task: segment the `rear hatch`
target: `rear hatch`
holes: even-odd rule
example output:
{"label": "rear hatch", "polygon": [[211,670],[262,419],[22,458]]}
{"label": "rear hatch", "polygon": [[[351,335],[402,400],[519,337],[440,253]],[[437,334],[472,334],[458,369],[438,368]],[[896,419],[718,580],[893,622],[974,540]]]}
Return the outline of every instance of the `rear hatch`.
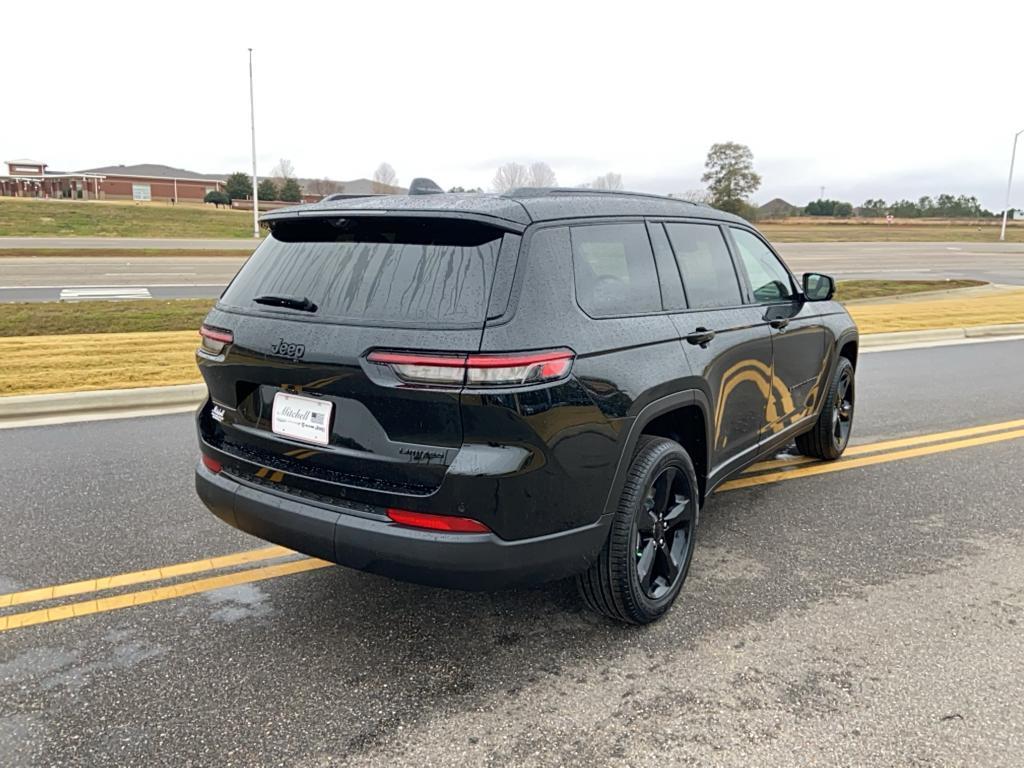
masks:
{"label": "rear hatch", "polygon": [[411,386],[397,378],[388,367],[368,363],[365,356],[376,349],[466,353],[478,351],[493,287],[499,270],[500,255],[511,252],[512,270],[519,237],[475,220],[386,216],[277,220],[269,235],[232,282],[206,321],[198,362],[213,399],[200,416],[201,434],[209,445],[238,460],[231,469],[248,480],[326,501],[380,502],[379,493],[428,495],[439,487],[463,440],[459,390]]}

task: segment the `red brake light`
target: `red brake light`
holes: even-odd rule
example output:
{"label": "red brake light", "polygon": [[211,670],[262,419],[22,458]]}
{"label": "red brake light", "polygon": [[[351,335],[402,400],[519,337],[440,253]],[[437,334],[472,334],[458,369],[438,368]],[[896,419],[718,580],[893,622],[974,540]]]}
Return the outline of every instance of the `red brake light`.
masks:
{"label": "red brake light", "polygon": [[225,344],[233,342],[233,334],[231,331],[213,328],[202,324],[199,332],[202,338]]}
{"label": "red brake light", "polygon": [[220,473],[222,470],[222,464],[218,461],[204,454],[201,457],[202,464],[213,473]]}
{"label": "red brake light", "polygon": [[482,354],[439,354],[375,350],[367,356],[368,362],[389,366],[400,379],[412,383],[478,387],[523,385],[556,380],[568,375],[575,356],[571,350],[563,348],[538,352],[529,352]]}
{"label": "red brake light", "polygon": [[460,517],[422,513],[394,508],[389,508],[386,515],[394,522],[413,527],[450,532],[475,533],[486,533],[491,530],[484,524],[472,519]]}

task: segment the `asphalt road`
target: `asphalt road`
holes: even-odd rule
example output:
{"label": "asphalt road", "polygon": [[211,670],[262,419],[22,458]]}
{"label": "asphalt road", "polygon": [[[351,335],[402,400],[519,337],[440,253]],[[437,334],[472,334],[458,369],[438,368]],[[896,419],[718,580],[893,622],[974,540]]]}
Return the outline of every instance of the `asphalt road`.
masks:
{"label": "asphalt road", "polygon": [[[929,456],[883,451],[876,463],[716,494],[704,511],[697,553],[681,600],[666,619],[647,629],[625,629],[582,611],[569,584],[486,595],[432,590],[334,567],[0,632],[0,754],[5,765],[277,765],[430,766],[434,765],[1003,766],[1019,764],[1024,722],[1024,435],[1005,440],[1010,419],[1023,419],[1019,386],[1024,377],[1024,342],[1010,341],[862,355],[854,439],[860,444],[1000,422],[999,439],[940,444]],[[190,476],[196,452],[190,416],[182,415],[0,431],[0,594],[221,555],[265,546],[215,520],[195,499]],[[0,608],[1,617],[38,606]]]}
{"label": "asphalt road", "polygon": [[[59,300],[62,291],[93,287],[148,289],[153,296],[163,298],[216,297],[236,272],[253,246],[252,241],[172,241],[118,240],[118,247],[169,247],[192,248],[201,247],[220,248],[225,242],[240,249],[239,257],[119,257],[115,254],[103,257],[0,257],[0,302]],[[821,271],[839,278],[932,279],[954,278],[978,279],[996,283],[1024,284],[1024,244],[888,243],[782,243],[779,248],[794,272]]]}

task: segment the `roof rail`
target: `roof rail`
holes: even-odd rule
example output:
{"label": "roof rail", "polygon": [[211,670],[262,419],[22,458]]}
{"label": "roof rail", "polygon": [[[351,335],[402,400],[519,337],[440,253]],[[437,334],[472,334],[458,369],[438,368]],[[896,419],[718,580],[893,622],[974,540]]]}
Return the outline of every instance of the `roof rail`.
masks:
{"label": "roof rail", "polygon": [[563,195],[603,195],[648,198],[672,201],[695,206],[701,206],[700,203],[673,197],[648,193],[620,190],[597,189],[588,187],[521,187],[506,192],[499,196],[511,198],[524,197],[551,197]]}

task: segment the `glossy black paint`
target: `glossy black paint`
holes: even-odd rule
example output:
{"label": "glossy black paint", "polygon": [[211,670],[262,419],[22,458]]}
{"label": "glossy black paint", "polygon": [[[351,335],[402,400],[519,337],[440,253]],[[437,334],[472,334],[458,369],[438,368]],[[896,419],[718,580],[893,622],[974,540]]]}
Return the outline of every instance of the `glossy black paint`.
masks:
{"label": "glossy black paint", "polygon": [[[835,302],[795,299],[755,304],[744,270],[738,265],[746,303],[729,309],[689,310],[660,222],[695,220],[750,227],[736,217],[678,201],[627,195],[549,194],[526,192],[519,196],[432,196],[351,201],[275,211],[272,216],[409,215],[474,218],[505,230],[485,322],[479,329],[386,328],[318,323],[315,315],[296,318],[294,312],[213,310],[206,323],[234,332],[235,341],[218,356],[199,351],[198,362],[211,394],[197,418],[201,449],[224,464],[222,476],[196,473],[208,505],[213,482],[237,483],[226,513],[222,495],[218,514],[244,530],[329,559],[403,578],[474,588],[466,568],[452,561],[453,580],[439,577],[448,548],[436,549],[440,564],[414,558],[395,568],[352,543],[327,545],[323,525],[341,532],[354,515],[372,524],[373,535],[359,539],[379,548],[380,536],[407,537],[409,530],[386,520],[387,507],[474,518],[494,531],[487,540],[524,543],[516,555],[500,546],[495,557],[534,561],[523,555],[528,542],[586,531],[566,539],[564,568],[536,567],[537,579],[584,569],[600,548],[604,535],[593,535],[614,508],[637,441],[645,429],[674,436],[688,448],[698,469],[701,494],[810,426],[820,410],[822,393],[844,345],[857,345],[857,332],[847,312]],[[595,221],[646,221],[660,280],[662,311],[627,317],[590,318],[576,303],[569,227]],[[577,355],[570,378],[552,384],[488,391],[408,387],[364,363],[366,351],[375,348],[444,352],[501,352],[570,347]],[[269,432],[269,403],[281,389],[332,401],[335,410],[330,445],[321,447],[279,437]],[[303,526],[275,530],[256,509],[289,511],[287,501],[302,505],[311,543],[303,547]],[[305,349],[301,360],[276,358],[270,347],[282,338]],[[506,561],[501,567],[509,583],[520,583],[529,576]],[[473,551],[468,537],[458,552]]]}

